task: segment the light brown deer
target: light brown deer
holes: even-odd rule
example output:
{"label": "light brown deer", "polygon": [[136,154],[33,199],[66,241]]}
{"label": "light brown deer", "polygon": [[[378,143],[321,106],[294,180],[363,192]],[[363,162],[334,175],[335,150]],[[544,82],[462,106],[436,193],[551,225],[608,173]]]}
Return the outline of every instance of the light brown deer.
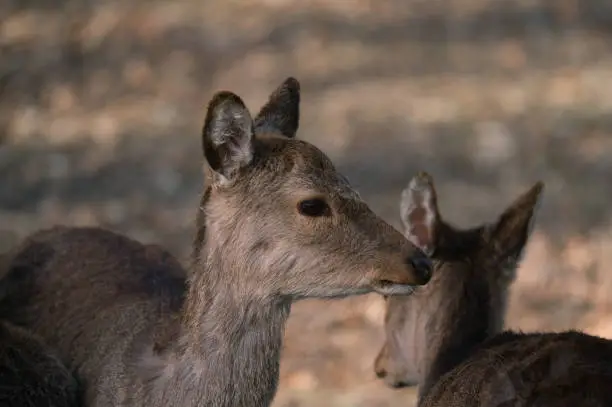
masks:
{"label": "light brown deer", "polygon": [[290,77],[276,90],[254,120],[239,96],[225,91],[217,93],[209,104],[202,135],[207,181],[199,208],[191,268],[187,274],[174,259],[126,237],[97,228],[56,228],[34,234],[15,251],[15,265],[2,281],[12,282],[11,296],[0,299],[0,307],[21,324],[32,328],[53,346],[84,382],[86,405],[95,407],[126,406],[181,406],[249,407],[268,406],[276,393],[279,371],[279,358],[283,330],[293,301],[309,297],[339,297],[376,291],[388,295],[411,293],[415,285],[425,284],[431,277],[431,263],[427,256],[391,226],[374,214],[319,148],[295,138],[299,117],[299,83]]}
{"label": "light brown deer", "polygon": [[39,407],[43,406],[58,407],[78,407],[78,383],[74,377],[57,357],[40,339],[23,329],[3,321],[0,324],[0,405],[8,407]]}
{"label": "light brown deer", "polygon": [[526,334],[502,330],[508,293],[531,229],[543,183],[537,183],[502,214],[495,223],[466,230],[460,230],[443,221],[438,210],[436,192],[431,177],[423,173],[414,178],[402,195],[401,212],[406,236],[433,256],[435,269],[434,276],[428,285],[420,288],[409,298],[387,297],[385,324],[386,341],[375,362],[375,371],[391,388],[419,384],[419,407],[477,407],[528,406],[533,407],[612,406],[612,342],[577,332]]}

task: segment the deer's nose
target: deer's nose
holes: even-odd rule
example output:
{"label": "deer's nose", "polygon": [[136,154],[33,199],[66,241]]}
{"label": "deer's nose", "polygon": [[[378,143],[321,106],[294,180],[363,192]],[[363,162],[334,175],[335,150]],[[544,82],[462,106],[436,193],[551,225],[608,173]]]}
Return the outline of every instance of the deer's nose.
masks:
{"label": "deer's nose", "polygon": [[412,386],[412,382],[401,380],[396,379],[389,375],[387,371],[382,367],[376,365],[375,372],[376,376],[380,379],[385,379],[386,385],[392,388],[402,388]]}
{"label": "deer's nose", "polygon": [[388,385],[393,388],[399,388],[410,387],[411,385],[410,383],[402,381],[392,381],[394,382],[389,382]]}
{"label": "deer's nose", "polygon": [[409,258],[409,262],[413,269],[415,274],[416,279],[418,280],[418,284],[423,285],[427,283],[431,279],[433,272],[433,265],[431,260],[423,253],[419,253]]}

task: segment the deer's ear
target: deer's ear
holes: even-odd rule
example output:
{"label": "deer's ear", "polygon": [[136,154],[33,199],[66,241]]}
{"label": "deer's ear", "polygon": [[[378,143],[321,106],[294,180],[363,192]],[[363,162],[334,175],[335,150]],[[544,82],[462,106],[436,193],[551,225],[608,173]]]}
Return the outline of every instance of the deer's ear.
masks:
{"label": "deer's ear", "polygon": [[499,260],[506,259],[510,259],[514,261],[518,261],[521,255],[531,233],[535,220],[536,213],[539,206],[541,196],[544,186],[543,182],[537,182],[510,205],[490,228],[490,246],[493,251],[493,255]]}
{"label": "deer's ear", "polygon": [[405,236],[416,246],[428,255],[432,255],[436,248],[436,242],[437,238],[436,233],[440,219],[437,203],[437,196],[432,177],[428,174],[424,172],[419,172],[410,182],[407,187],[403,190],[400,205],[400,216],[405,229]]}
{"label": "deer's ear", "polygon": [[294,138],[296,134],[299,124],[300,84],[295,78],[289,77],[271,94],[268,101],[262,108],[254,120],[256,133],[277,133],[289,138]]}
{"label": "deer's ear", "polygon": [[204,156],[210,168],[224,179],[230,179],[235,176],[238,169],[247,165],[252,161],[254,148],[253,143],[253,122],[249,112],[241,98],[232,92],[222,91],[215,94],[209,104],[202,134],[202,143]]}

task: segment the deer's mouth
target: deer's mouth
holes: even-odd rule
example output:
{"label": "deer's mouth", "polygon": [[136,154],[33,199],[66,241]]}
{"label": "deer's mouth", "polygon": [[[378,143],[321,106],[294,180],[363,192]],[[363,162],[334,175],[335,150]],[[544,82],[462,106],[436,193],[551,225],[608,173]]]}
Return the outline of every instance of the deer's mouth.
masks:
{"label": "deer's mouth", "polygon": [[412,285],[396,283],[392,281],[383,279],[375,282],[373,286],[374,291],[380,294],[392,296],[393,295],[410,295],[414,293],[416,287]]}

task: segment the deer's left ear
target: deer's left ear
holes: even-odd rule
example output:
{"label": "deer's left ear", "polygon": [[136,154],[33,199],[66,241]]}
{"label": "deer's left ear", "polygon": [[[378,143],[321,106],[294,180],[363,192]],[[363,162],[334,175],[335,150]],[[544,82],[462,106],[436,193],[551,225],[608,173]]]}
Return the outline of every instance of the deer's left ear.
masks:
{"label": "deer's left ear", "polygon": [[254,120],[255,133],[274,133],[282,135],[289,138],[294,138],[298,129],[299,123],[300,85],[295,78],[289,77],[271,94],[267,103],[262,108]]}
{"label": "deer's left ear", "polygon": [[489,238],[491,255],[500,260],[505,259],[519,260],[532,231],[535,220],[537,210],[541,201],[541,196],[544,186],[543,182],[538,182],[513,202],[502,214],[495,223],[490,226]]}

